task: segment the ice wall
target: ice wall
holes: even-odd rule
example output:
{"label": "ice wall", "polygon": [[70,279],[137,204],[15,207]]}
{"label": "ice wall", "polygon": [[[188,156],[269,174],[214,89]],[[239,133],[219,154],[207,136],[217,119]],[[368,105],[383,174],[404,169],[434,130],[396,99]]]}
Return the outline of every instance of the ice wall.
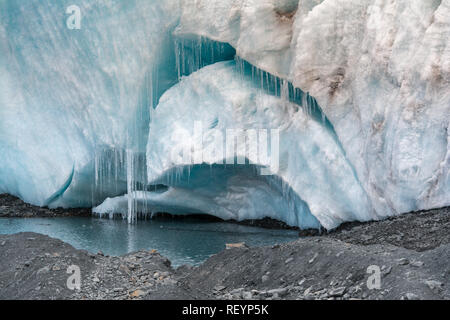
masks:
{"label": "ice wall", "polygon": [[354,166],[358,178],[378,213],[391,214],[450,205],[449,144],[450,94],[449,86],[450,76],[450,1],[400,0],[396,1],[376,0],[349,1],[345,0],[306,0],[302,1],[282,0],[252,0],[206,1],[184,0],[181,22],[175,31],[179,35],[196,34],[232,44],[237,49],[237,54],[259,68],[291,81],[298,87],[314,96],[333,125],[349,161]]}
{"label": "ice wall", "polygon": [[69,16],[65,10],[72,4],[65,1],[40,0],[24,1],[7,0],[0,3],[0,191],[16,195],[28,202],[39,205],[89,206],[108,195],[121,194],[127,191],[126,150],[137,153],[144,152],[147,141],[150,106],[156,106],[159,96],[168,88],[176,82],[178,77],[174,54],[175,48],[171,33],[178,21],[179,1],[154,1],[142,0],[128,1],[112,0],[98,1],[84,0],[75,2],[81,11],[81,30],[71,30],[65,25]]}

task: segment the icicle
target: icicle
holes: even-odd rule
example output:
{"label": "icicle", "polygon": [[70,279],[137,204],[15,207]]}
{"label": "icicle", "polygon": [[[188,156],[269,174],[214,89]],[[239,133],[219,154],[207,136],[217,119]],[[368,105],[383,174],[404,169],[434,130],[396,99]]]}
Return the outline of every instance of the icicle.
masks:
{"label": "icicle", "polygon": [[128,213],[127,220],[128,218],[128,223],[132,223],[136,222],[136,209],[134,199],[134,188],[133,184],[134,168],[133,153],[131,150],[127,150],[127,183],[128,205]]}

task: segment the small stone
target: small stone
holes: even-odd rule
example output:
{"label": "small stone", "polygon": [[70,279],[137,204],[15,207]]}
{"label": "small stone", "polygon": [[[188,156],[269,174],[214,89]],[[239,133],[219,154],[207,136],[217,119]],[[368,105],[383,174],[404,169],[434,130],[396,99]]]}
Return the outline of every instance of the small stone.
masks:
{"label": "small stone", "polygon": [[423,267],[424,263],[421,261],[413,261],[409,264],[411,264],[411,266],[416,267],[418,268]]}
{"label": "small stone", "polygon": [[145,292],[141,290],[138,290],[134,291],[132,294],[131,292],[131,297],[132,297],[136,298],[144,295],[145,293]]}
{"label": "small stone", "polygon": [[242,298],[245,300],[249,300],[253,298],[253,296],[251,292],[243,292],[242,294]]}
{"label": "small stone", "polygon": [[5,246],[6,245],[6,241],[3,241],[1,244],[1,246]]}
{"label": "small stone", "polygon": [[392,271],[392,266],[388,266],[390,267],[385,267],[384,271],[382,268],[383,271],[383,274],[384,276],[389,275]]}
{"label": "small stone", "polygon": [[431,290],[435,293],[439,293],[442,289],[443,283],[438,281],[430,280],[425,282],[430,289]]}
{"label": "small stone", "polygon": [[215,291],[219,292],[224,290],[228,287],[224,286],[219,285],[219,286],[214,287],[214,291]]}
{"label": "small stone", "polygon": [[263,275],[262,277],[262,281],[263,283],[268,281],[269,279],[270,278],[266,275]]}
{"label": "small stone", "polygon": [[236,243],[226,244],[226,248],[227,250],[237,248],[239,249],[243,249],[248,248],[247,245],[243,242],[241,243]]}
{"label": "small stone", "polygon": [[373,239],[374,237],[371,235],[362,235],[362,240],[365,241],[369,241]]}
{"label": "small stone", "polygon": [[93,282],[97,283],[101,281],[100,280],[98,277],[94,277],[93,280]]}
{"label": "small stone", "polygon": [[102,256],[104,256],[104,253],[102,251],[98,251],[97,255]]}
{"label": "small stone", "polygon": [[304,291],[304,296],[306,296],[310,295],[311,292],[313,288],[312,286],[308,288]]}
{"label": "small stone", "polygon": [[315,254],[311,260],[310,258],[309,262],[308,260],[309,264],[312,264],[318,256],[318,253],[315,253]]}
{"label": "small stone", "polygon": [[50,267],[48,266],[46,266],[42,268],[37,271],[37,275],[45,274],[49,272],[50,272]]}
{"label": "small stone", "polygon": [[344,294],[346,290],[346,287],[338,287],[340,288],[333,289],[328,292],[328,295],[331,297],[342,297]]}
{"label": "small stone", "polygon": [[289,264],[290,262],[294,261],[294,258],[291,257],[289,258],[285,261],[285,264]]}
{"label": "small stone", "polygon": [[409,261],[405,258],[400,258],[402,259],[398,259],[397,262],[399,265],[408,265],[409,263]]}
{"label": "small stone", "polygon": [[244,292],[244,288],[237,288],[239,289],[235,289],[230,292],[230,294],[234,295],[238,294],[240,295],[243,290]]}
{"label": "small stone", "polygon": [[413,293],[406,293],[406,295],[405,296],[407,300],[419,300],[419,296]]}
{"label": "small stone", "polygon": [[273,289],[268,291],[269,295],[275,296],[276,294],[279,297],[283,297],[287,295],[288,291],[287,288],[280,288],[278,289]]}

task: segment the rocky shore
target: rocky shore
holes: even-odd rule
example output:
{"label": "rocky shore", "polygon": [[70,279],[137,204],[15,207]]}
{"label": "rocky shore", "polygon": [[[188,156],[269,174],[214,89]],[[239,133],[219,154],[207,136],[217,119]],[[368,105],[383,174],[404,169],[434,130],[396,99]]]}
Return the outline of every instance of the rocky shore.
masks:
{"label": "rocky shore", "polygon": [[28,204],[24,202],[18,198],[8,194],[0,194],[0,218],[36,218],[59,217],[66,217],[73,216],[84,217],[88,217],[92,215],[91,209],[87,208],[65,209],[60,208],[54,209],[39,207]]}
{"label": "rocky shore", "polygon": [[[387,236],[380,243],[365,245],[341,241],[338,237],[350,237],[352,230],[341,233],[303,238],[291,243],[262,248],[233,248],[217,254],[198,267],[183,266],[174,270],[168,260],[155,251],[143,251],[119,257],[111,257],[75,249],[62,241],[38,234],[26,233],[0,236],[0,299],[203,299],[410,299],[450,299],[450,245],[447,239],[432,249],[419,251],[384,243],[391,240]],[[72,291],[67,286],[68,268],[73,265],[80,267],[81,289]],[[374,267],[380,270],[380,289],[369,289],[370,276],[369,269]],[[372,224],[367,230],[366,237],[370,237],[376,228],[377,224]],[[411,245],[411,239],[407,238],[406,245]],[[443,228],[448,228],[448,210],[447,221]],[[421,241],[421,236],[417,235],[417,242]],[[352,239],[355,243],[361,240]],[[428,242],[429,247],[435,246]]]}
{"label": "rocky shore", "polygon": [[[299,239],[291,243],[262,248],[237,247],[218,253],[198,267],[184,266],[172,269],[170,261],[154,250],[138,252],[119,257],[112,257],[76,249],[62,241],[38,234],[26,233],[11,235],[0,235],[0,299],[99,299],[138,300],[179,299],[242,299],[246,300],[285,299],[333,299],[450,299],[450,208],[408,214],[378,222],[346,224],[337,230],[319,235],[303,231]],[[71,265],[80,269],[81,289],[70,290],[66,282],[71,275],[66,272]],[[0,199],[0,216],[6,216],[1,212],[2,207]],[[24,212],[22,204],[17,211]]]}

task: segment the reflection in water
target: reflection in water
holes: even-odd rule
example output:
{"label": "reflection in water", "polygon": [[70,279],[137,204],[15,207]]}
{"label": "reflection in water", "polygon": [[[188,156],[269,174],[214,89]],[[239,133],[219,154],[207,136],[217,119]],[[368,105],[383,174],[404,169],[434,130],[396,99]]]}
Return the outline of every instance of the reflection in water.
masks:
{"label": "reflection in water", "polygon": [[156,249],[163,255],[170,259],[175,267],[185,264],[199,264],[212,255],[222,251],[227,243],[233,243],[244,242],[250,246],[265,246],[277,243],[293,241],[298,237],[297,232],[285,230],[271,230],[234,224],[230,223],[192,219],[175,220],[169,219],[141,221],[135,224],[129,224],[125,221],[89,218],[41,218],[31,219],[5,218],[0,220],[0,234],[9,234],[21,232],[34,232],[44,234],[63,240],[78,249],[83,249],[95,253],[99,251],[112,256],[117,256],[136,251]]}

